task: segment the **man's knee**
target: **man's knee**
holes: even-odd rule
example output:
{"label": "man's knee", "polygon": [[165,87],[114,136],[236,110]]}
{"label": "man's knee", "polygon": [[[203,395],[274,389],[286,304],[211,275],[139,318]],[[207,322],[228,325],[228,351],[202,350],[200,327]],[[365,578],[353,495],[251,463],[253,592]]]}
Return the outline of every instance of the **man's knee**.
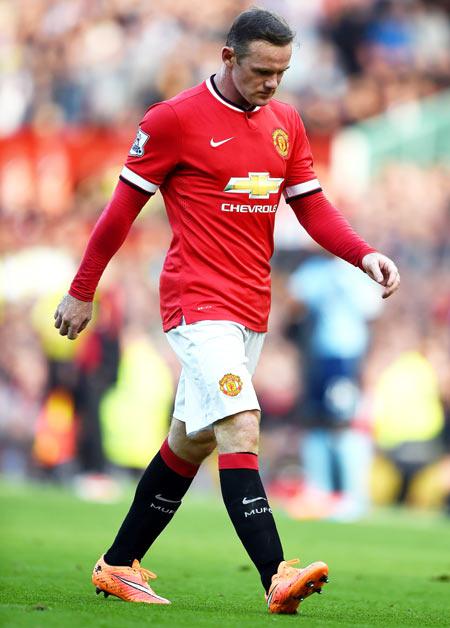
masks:
{"label": "man's knee", "polygon": [[214,431],[217,443],[219,453],[230,453],[243,452],[258,453],[259,439],[259,432],[260,414],[259,410],[251,410],[238,413],[214,423]]}
{"label": "man's knee", "polygon": [[173,418],[170,429],[168,439],[169,445],[172,451],[181,458],[195,464],[200,464],[208,456],[212,453],[216,446],[216,442],[213,430],[209,429],[203,430],[191,436],[186,436],[185,424],[177,419]]}

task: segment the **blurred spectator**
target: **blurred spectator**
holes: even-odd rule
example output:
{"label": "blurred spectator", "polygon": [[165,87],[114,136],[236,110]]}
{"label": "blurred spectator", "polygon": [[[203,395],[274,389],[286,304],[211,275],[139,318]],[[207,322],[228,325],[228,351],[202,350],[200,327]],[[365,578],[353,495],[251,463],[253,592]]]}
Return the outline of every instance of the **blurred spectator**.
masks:
{"label": "blurred spectator", "polygon": [[443,428],[443,413],[439,398],[434,374],[428,362],[420,353],[411,351],[401,355],[383,372],[375,394],[375,441],[381,450],[395,465],[401,476],[401,482],[397,498],[398,502],[405,502],[411,482],[416,473],[425,466],[436,460],[441,451],[439,446],[438,437]]}
{"label": "blurred spectator", "polygon": [[301,313],[294,336],[302,351],[305,389],[302,411],[304,429],[300,441],[300,457],[307,487],[318,489],[326,500],[339,493],[341,499],[339,505],[334,505],[330,516],[348,520],[359,517],[367,511],[369,500],[368,492],[371,448],[367,427],[357,425],[357,415],[361,394],[361,373],[369,342],[368,322],[380,313],[380,294],[377,286],[362,273],[342,260],[329,256],[320,255],[309,258],[294,272],[289,281],[289,291]]}
{"label": "blurred spectator", "polygon": [[[52,109],[52,116],[61,122],[78,123],[94,122],[122,124],[128,120],[135,122],[146,106],[198,81],[216,67],[207,60],[221,46],[225,28],[231,18],[251,3],[240,0],[219,0],[207,6],[199,0],[154,1],[150,3],[139,0],[116,0],[106,3],[101,0],[41,0],[31,3],[26,0],[3,0],[0,5],[1,48],[3,63],[3,76],[0,86],[0,133],[11,133],[29,121],[41,119],[41,111]],[[317,3],[306,6],[286,0],[273,0],[264,4],[284,14],[298,30],[300,47],[293,61],[293,71],[286,82],[293,95],[318,95],[324,103],[350,102],[354,84],[345,80],[346,75],[372,75],[381,94],[384,82],[415,77],[424,77],[433,90],[450,83],[450,27],[445,2],[351,0]],[[418,84],[409,97],[420,96]]]}
{"label": "blurred spectator", "polygon": [[103,441],[100,420],[100,405],[105,394],[116,383],[120,356],[120,346],[119,335],[122,324],[122,316],[120,300],[117,291],[101,293],[97,311],[97,317],[95,326],[82,345],[75,360],[78,368],[78,381],[74,391],[76,410],[78,418],[78,470],[81,474],[90,475],[104,474],[107,468],[103,447]]}
{"label": "blurred spectator", "polygon": [[299,352],[295,345],[284,338],[272,328],[272,332],[266,338],[263,351],[253,380],[262,412],[261,425],[261,448],[264,452],[262,469],[268,483],[275,481],[293,466],[295,472],[298,465],[297,438],[297,408],[302,389],[302,378]]}
{"label": "blurred spectator", "polygon": [[122,351],[116,385],[105,394],[101,402],[100,412],[105,450],[109,460],[119,466],[137,469],[144,468],[149,458],[157,452],[164,437],[167,432],[174,392],[173,380],[169,369],[155,349],[149,337],[138,328],[128,327],[122,337]]}
{"label": "blurred spectator", "polygon": [[[376,379],[373,398],[374,414],[374,432],[375,444],[379,449],[395,467],[400,478],[396,499],[399,503],[407,503],[412,482],[420,471],[442,457],[445,444],[445,418],[441,395],[439,378],[430,359],[435,349],[432,342],[421,340],[414,322],[405,320],[401,330],[391,329],[391,335],[384,338],[390,345],[390,358]],[[445,488],[441,487],[441,493],[445,493]]]}

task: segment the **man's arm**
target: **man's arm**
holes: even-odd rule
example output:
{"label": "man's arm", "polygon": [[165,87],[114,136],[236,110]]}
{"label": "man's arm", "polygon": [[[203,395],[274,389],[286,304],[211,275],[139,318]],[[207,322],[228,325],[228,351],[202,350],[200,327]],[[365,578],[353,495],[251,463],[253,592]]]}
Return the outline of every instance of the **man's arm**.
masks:
{"label": "man's arm", "polygon": [[371,247],[355,232],[344,217],[326,198],[322,192],[318,192],[311,195],[302,197],[289,201],[299,221],[312,238],[326,250],[354,265],[359,267],[375,281],[384,287],[383,298],[387,298],[398,289],[400,282],[400,277],[396,266],[394,262]]}
{"label": "man's arm", "polygon": [[151,195],[132,187],[126,183],[119,181],[111,200],[104,210],[95,226],[91,235],[80,266],[68,292],[60,302],[54,315],[55,321],[55,327],[59,329],[60,335],[66,336],[72,340],[87,326],[92,316],[92,302],[99,280],[109,261],[117,251],[125,240],[133,222]]}

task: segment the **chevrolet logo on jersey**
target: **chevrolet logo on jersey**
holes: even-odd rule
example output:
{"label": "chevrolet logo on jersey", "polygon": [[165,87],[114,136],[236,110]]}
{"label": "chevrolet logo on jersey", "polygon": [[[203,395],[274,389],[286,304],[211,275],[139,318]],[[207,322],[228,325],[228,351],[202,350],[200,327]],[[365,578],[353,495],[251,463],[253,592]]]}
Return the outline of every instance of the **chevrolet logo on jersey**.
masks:
{"label": "chevrolet logo on jersey", "polygon": [[282,178],[271,178],[269,172],[256,172],[258,173],[250,172],[248,178],[232,177],[224,189],[225,192],[236,193],[248,193],[249,198],[262,199],[268,199],[271,193],[272,194],[278,193],[280,187],[284,179]]}

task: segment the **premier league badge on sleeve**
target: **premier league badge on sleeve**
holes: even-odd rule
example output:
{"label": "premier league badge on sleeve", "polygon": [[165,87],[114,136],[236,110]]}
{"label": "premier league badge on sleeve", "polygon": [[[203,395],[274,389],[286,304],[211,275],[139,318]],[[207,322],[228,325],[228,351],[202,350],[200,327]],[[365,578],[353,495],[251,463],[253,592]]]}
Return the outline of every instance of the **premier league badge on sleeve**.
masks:
{"label": "premier league badge on sleeve", "polygon": [[139,128],[135,139],[129,153],[130,156],[140,157],[144,155],[144,147],[146,143],[150,136],[143,131]]}

